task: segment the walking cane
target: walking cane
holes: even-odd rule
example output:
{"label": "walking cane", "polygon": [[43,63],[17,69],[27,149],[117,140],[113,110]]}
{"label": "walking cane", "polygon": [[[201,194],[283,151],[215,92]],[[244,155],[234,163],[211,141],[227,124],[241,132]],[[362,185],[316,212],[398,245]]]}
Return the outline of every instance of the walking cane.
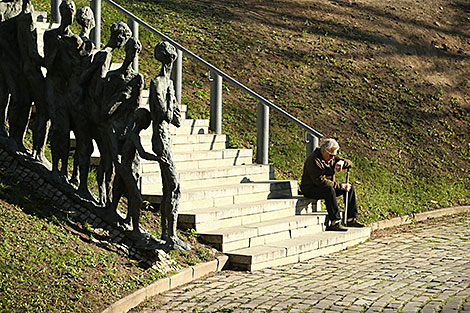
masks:
{"label": "walking cane", "polygon": [[[344,220],[344,224],[346,227],[347,223],[347,219],[348,203],[348,193],[350,192],[346,191],[345,200],[345,204],[344,217],[343,215]],[[349,184],[349,173],[350,169],[348,167],[346,177],[346,184]]]}

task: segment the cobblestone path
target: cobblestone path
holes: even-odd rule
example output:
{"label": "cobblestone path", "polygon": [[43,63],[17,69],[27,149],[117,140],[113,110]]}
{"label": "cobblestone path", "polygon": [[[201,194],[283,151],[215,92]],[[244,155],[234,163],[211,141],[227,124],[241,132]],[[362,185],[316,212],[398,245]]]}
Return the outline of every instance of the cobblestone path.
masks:
{"label": "cobblestone path", "polygon": [[238,272],[223,272],[189,284],[156,297],[138,311],[145,312],[331,312],[470,312],[470,215],[466,214],[444,220],[424,223],[411,226],[407,230],[377,238],[347,250],[301,263],[268,269],[252,273]]}

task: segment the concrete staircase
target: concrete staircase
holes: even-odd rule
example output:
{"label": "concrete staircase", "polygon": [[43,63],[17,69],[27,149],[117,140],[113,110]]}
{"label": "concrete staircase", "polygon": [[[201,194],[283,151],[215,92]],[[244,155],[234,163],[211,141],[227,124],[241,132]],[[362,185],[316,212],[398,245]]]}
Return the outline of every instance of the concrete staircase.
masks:
{"label": "concrete staircase", "polygon": [[[275,180],[273,166],[252,164],[253,154],[252,149],[232,149],[227,146],[228,136],[208,133],[209,120],[186,119],[187,107],[182,105],[180,109],[184,120],[180,128],[171,127],[173,155],[182,189],[178,222],[179,227],[187,229],[195,229],[201,239],[230,256],[230,262],[233,268],[251,271],[267,267],[298,262],[346,248],[367,240],[370,236],[370,228],[350,229],[346,232],[324,232],[325,211],[319,211],[319,202],[299,196],[297,192],[297,181],[289,181]],[[142,165],[142,174],[140,188],[144,199],[154,203],[159,203],[162,195],[162,188],[159,163],[143,160]],[[151,127],[140,134],[145,149],[151,152]],[[148,107],[148,91],[144,91],[141,107]],[[51,25],[42,24],[39,29],[43,31]],[[97,164],[98,155],[95,150],[93,163]]]}
{"label": "concrete staircase", "polygon": [[[367,240],[370,235],[370,229],[349,229],[347,233],[337,232],[324,232],[325,211],[319,211],[320,207],[318,201],[299,196],[297,181],[274,180],[273,166],[252,164],[253,154],[252,149],[232,149],[227,147],[227,136],[210,134],[208,130],[209,121],[188,119],[184,113],[185,119],[182,128],[172,128],[173,153],[182,189],[178,222],[179,227],[196,230],[201,239],[230,256],[230,262],[233,268],[251,271],[277,265],[299,262],[324,254],[340,250]],[[144,198],[153,203],[160,203],[162,189],[159,166],[155,162],[143,161],[142,168],[141,190]],[[141,137],[146,149],[150,150],[151,128],[142,133]],[[142,107],[148,105],[148,92],[144,92]],[[186,113],[186,106],[181,106],[182,111]]]}

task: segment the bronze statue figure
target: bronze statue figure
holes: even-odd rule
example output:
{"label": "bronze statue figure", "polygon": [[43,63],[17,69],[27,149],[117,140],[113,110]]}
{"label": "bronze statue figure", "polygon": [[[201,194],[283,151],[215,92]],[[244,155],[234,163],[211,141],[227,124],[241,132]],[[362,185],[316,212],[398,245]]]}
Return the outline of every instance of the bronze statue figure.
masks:
{"label": "bronze statue figure", "polygon": [[112,201],[112,195],[111,191],[114,174],[113,163],[113,151],[112,144],[108,139],[107,135],[110,131],[108,118],[102,107],[105,100],[103,97],[103,86],[105,83],[105,79],[111,64],[112,54],[113,50],[123,47],[132,35],[131,31],[125,23],[119,21],[111,25],[111,36],[109,41],[105,47],[94,55],[92,63],[82,74],[80,80],[86,90],[86,94],[85,98],[88,105],[91,125],[92,138],[96,140],[100,153],[100,162],[97,173],[97,178],[100,202],[103,205]]}
{"label": "bronze statue figure", "polygon": [[172,156],[170,135],[169,128],[170,124],[180,127],[181,121],[181,114],[176,99],[173,83],[170,77],[173,63],[176,59],[177,55],[176,49],[172,45],[167,42],[162,42],[155,46],[154,54],[156,59],[162,63],[161,71],[158,76],[151,80],[150,89],[150,109],[153,125],[152,144],[152,148],[155,154],[161,158],[159,161],[161,172],[163,188],[163,195],[161,203],[162,229],[162,239],[171,247],[175,249],[190,249],[189,245],[178,238],[176,231],[179,201],[181,194],[181,190]]}
{"label": "bronze statue figure", "polygon": [[89,33],[94,27],[95,23],[93,14],[90,7],[85,6],[78,10],[76,16],[78,24],[82,27],[80,35],[82,42],[79,52],[77,63],[74,68],[73,75],[70,86],[71,99],[72,103],[70,107],[71,128],[75,134],[76,140],[76,150],[74,156],[74,166],[70,182],[78,186],[78,191],[82,197],[89,199],[93,199],[88,189],[87,181],[90,165],[90,157],[93,151],[92,137],[90,131],[90,121],[88,104],[86,101],[85,90],[80,82],[80,78],[84,71],[91,66],[94,49],[94,44],[89,38]]}
{"label": "bronze statue figure", "polygon": [[132,62],[142,49],[142,45],[137,39],[132,37],[127,42],[125,46],[126,57],[121,67],[113,71],[108,72],[106,76],[103,91],[103,95],[102,114],[108,122],[106,137],[111,144],[113,160],[114,162],[118,151],[116,139],[123,134],[125,128],[133,117],[133,113],[140,105],[142,96],[142,92],[144,85],[144,79],[142,75],[135,71],[132,66]]}
{"label": "bronze statue figure", "polygon": [[[47,69],[46,84],[49,113],[51,120],[50,140],[52,157],[52,172],[65,179],[67,178],[67,173],[68,157],[70,145],[70,116],[69,112],[71,97],[70,93],[71,77],[73,77],[74,67],[77,67],[77,54],[83,42],[80,37],[72,33],[70,26],[73,22],[75,11],[75,3],[71,0],[63,0],[60,5],[61,22],[59,28],[44,32],[44,45],[45,65]],[[59,162],[61,162],[61,167],[59,170]]]}
{"label": "bronze statue figure", "polygon": [[33,154],[37,161],[50,165],[44,155],[44,149],[47,138],[49,125],[48,124],[49,119],[47,99],[46,98],[46,83],[45,78],[41,70],[41,66],[44,66],[44,58],[39,55],[37,44],[37,33],[36,26],[31,13],[22,15],[18,22],[18,41],[22,43],[20,46],[20,50],[23,63],[23,68],[29,84],[31,94],[36,110],[32,127],[33,139]]}
{"label": "bronze statue figure", "polygon": [[146,108],[138,108],[134,113],[126,131],[120,138],[122,148],[120,152],[121,157],[116,166],[116,176],[113,183],[113,201],[111,207],[111,213],[115,212],[121,196],[126,195],[128,202],[128,211],[125,223],[132,221],[132,230],[135,235],[140,235],[139,223],[140,211],[144,204],[142,197],[138,188],[139,171],[135,168],[136,162],[136,151],[141,158],[149,160],[157,161],[161,159],[153,154],[145,151],[140,140],[139,133],[143,130],[149,127],[151,122],[150,113]]}
{"label": "bronze statue figure", "polygon": [[[35,41],[35,27],[31,17],[33,9],[30,0],[23,0],[21,1],[12,1],[9,3],[3,3],[0,7],[0,53],[1,57],[0,62],[1,75],[0,82],[0,106],[1,118],[3,123],[1,133],[4,136],[8,136],[10,145],[16,150],[23,152],[27,152],[23,142],[28,123],[33,97],[32,93],[41,89],[29,83],[37,78],[34,74],[35,70],[42,62],[37,52],[37,45]],[[7,115],[9,124],[9,134],[5,128],[5,115]]]}

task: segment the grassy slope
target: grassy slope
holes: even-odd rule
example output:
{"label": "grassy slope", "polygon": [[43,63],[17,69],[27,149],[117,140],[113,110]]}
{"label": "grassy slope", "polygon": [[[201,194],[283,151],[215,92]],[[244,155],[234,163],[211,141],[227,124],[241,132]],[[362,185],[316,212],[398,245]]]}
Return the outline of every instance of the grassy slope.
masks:
{"label": "grassy slope", "polygon": [[0,312],[78,312],[95,311],[119,297],[163,275],[154,270],[145,271],[105,242],[99,243],[99,237],[66,216],[54,214],[47,201],[41,199],[20,188],[14,186],[10,178],[2,173],[0,209],[0,230],[1,238],[0,245],[1,269]]}
{"label": "grassy slope", "polygon": [[[157,268],[147,268],[136,261],[127,257],[125,253],[115,247],[101,229],[93,229],[88,225],[75,220],[72,213],[61,213],[50,205],[49,201],[40,197],[18,184],[14,177],[4,172],[0,173],[0,312],[100,312],[108,305],[128,294],[169,274]],[[213,251],[195,242],[195,237],[191,234],[180,233],[180,237],[188,240],[197,247],[192,252],[180,251],[170,251],[173,260],[182,267],[213,259]],[[154,233],[159,223],[153,213],[144,210],[141,217],[142,225]]]}

